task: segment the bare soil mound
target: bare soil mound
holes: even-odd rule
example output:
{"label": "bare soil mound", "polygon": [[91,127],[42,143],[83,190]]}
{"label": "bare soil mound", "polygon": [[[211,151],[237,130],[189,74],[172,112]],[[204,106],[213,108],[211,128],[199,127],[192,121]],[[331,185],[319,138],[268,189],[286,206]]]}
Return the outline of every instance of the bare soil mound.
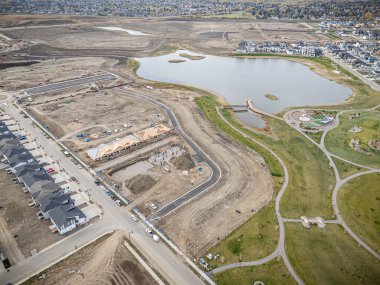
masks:
{"label": "bare soil mound", "polygon": [[152,176],[140,174],[130,179],[125,182],[128,189],[134,194],[140,194],[152,188],[152,187],[158,182],[151,177]]}
{"label": "bare soil mound", "polygon": [[93,284],[116,285],[121,285],[128,284],[132,285],[149,284],[157,284],[153,279],[127,249],[123,244],[125,237],[122,232],[115,232],[112,236],[94,243],[83,249],[61,262],[46,271],[44,280],[35,279],[37,284],[51,285],[70,284],[77,284],[88,285]]}
{"label": "bare soil mound", "polygon": [[195,167],[195,164],[189,153],[186,153],[176,158],[174,158],[172,162],[178,170],[189,170]]}

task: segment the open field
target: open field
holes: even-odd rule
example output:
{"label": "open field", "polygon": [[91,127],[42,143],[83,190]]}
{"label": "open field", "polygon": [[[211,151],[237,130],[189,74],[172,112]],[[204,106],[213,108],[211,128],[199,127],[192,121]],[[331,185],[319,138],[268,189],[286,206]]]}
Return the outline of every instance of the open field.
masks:
{"label": "open field", "polygon": [[338,170],[340,177],[343,179],[351,175],[361,171],[364,171],[365,169],[345,162],[341,160],[334,157],[332,157],[332,159],[334,162]]}
{"label": "open field", "polygon": [[[48,84],[75,78],[79,78],[85,76],[93,76],[103,74],[104,72],[102,68],[116,64],[118,61],[113,59],[97,58],[89,58],[83,57],[78,64],[78,59],[72,58],[59,59],[46,61],[41,62],[28,67],[15,67],[2,70],[1,85],[7,90],[19,90],[27,88],[34,87],[44,84]],[[80,88],[82,89],[91,87],[89,83],[87,86]]]}
{"label": "open field", "polygon": [[[167,50],[169,46],[186,48],[195,51],[227,54],[233,52],[241,39],[260,41],[295,41],[300,40],[325,41],[329,38],[322,34],[317,34],[311,29],[299,23],[290,21],[265,21],[244,19],[238,14],[232,17],[210,18],[203,17],[199,18],[176,17],[168,18],[152,18],[148,20],[110,17],[58,17],[49,19],[38,16],[18,16],[14,18],[7,16],[1,17],[0,26],[8,27],[1,32],[12,38],[20,38],[33,43],[30,51],[40,55],[45,54],[47,50],[56,50],[56,54],[72,54],[76,52],[85,55],[92,55],[99,54],[98,50],[105,49],[111,52],[126,56],[143,56],[161,52]],[[105,31],[97,27],[116,27],[135,30],[150,34],[152,36],[135,36],[123,31]]]}
{"label": "open field", "polygon": [[338,198],[338,203],[341,213],[347,224],[361,239],[378,252],[380,252],[380,194],[376,185],[380,185],[380,175],[375,173],[376,174],[370,174],[358,177],[350,181],[341,188]]}
{"label": "open field", "polygon": [[286,223],[286,237],[285,239],[288,257],[294,268],[299,275],[306,284],[324,284],[377,284],[380,277],[380,265],[377,260],[364,249],[359,247],[356,243],[340,226],[333,224],[327,225],[325,229],[320,229],[314,226],[310,229],[306,229],[300,224]]}
{"label": "open field", "polygon": [[276,248],[279,236],[279,229],[274,209],[274,203],[270,203],[253,216],[244,224],[232,232],[215,246],[209,249],[206,253],[210,253],[213,255],[221,255],[218,259],[209,260],[204,256],[205,260],[209,263],[209,268],[212,269],[226,264],[244,261],[258,260],[272,253]]}
{"label": "open field", "polygon": [[[12,183],[13,175],[7,174],[3,168],[0,172],[0,228],[2,232],[0,240],[0,244],[9,258],[12,265],[20,261],[26,257],[30,257],[30,251],[34,249],[40,251],[50,245],[62,239],[58,233],[52,233],[49,227],[51,224],[50,220],[46,221],[39,220],[37,216],[38,209],[35,207],[28,207],[27,202],[30,197],[29,194],[25,194],[21,189],[21,185]],[[6,238],[6,242],[3,242],[3,238]]]}
{"label": "open field", "polygon": [[228,285],[232,284],[237,285],[241,285],[254,284],[254,281],[261,281],[265,283],[263,284],[269,285],[288,284],[286,285],[297,284],[287,271],[287,269],[281,259],[279,260],[275,259],[265,264],[259,266],[245,267],[229,270],[218,274],[214,276],[214,280],[216,281],[218,285]]}
{"label": "open field", "polygon": [[120,285],[129,284],[133,285],[146,284],[157,284],[144,268],[122,243],[125,239],[124,233],[116,232],[111,235],[105,236],[86,246],[62,261],[44,271],[37,277],[32,278],[21,284],[25,285],[38,284],[50,285],[55,284],[99,284]]}
{"label": "open field", "polygon": [[[380,164],[380,151],[376,151],[368,146],[368,142],[372,140],[380,140],[379,132],[380,134],[380,112],[376,111],[371,112],[361,112],[362,117],[355,119],[348,119],[348,114],[356,112],[346,112],[340,115],[340,125],[336,128],[330,131],[327,135],[325,141],[326,148],[331,152],[341,157],[360,164],[369,166],[378,167]],[[362,150],[366,150],[367,154],[359,152],[350,147],[350,143],[351,139],[359,139]],[[355,126],[362,126],[362,131],[357,133],[349,132],[350,129]]]}
{"label": "open field", "polygon": [[[287,165],[289,172],[289,184],[281,203],[281,212],[284,217],[298,218],[302,215],[321,216],[328,218],[332,217],[332,210],[330,200],[334,180],[332,170],[328,165],[327,159],[323,158],[321,151],[296,131],[292,129],[284,122],[273,119],[269,119],[273,132],[277,138],[274,138],[256,133],[247,128],[237,121],[236,117],[229,110],[223,110],[223,115],[233,124],[251,136],[264,142],[276,152],[280,155]],[[226,127],[222,119],[217,117],[215,107],[218,103],[210,97],[203,97],[197,100],[202,103],[204,109],[217,127],[226,128],[227,132],[233,136],[233,131]],[[277,171],[273,173],[272,165],[270,161],[275,159],[270,156],[266,157],[263,151],[266,160],[274,176],[278,176]],[[258,148],[252,142],[254,148]],[[247,139],[245,143],[249,143]]]}

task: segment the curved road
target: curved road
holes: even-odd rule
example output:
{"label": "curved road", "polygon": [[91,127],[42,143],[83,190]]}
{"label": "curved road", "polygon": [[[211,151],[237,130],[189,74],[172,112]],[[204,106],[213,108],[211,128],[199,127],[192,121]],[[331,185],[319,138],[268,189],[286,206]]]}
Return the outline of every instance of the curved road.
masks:
{"label": "curved road", "polygon": [[195,143],[182,129],[173,111],[169,107],[162,103],[145,95],[134,92],[132,93],[127,91],[123,91],[129,96],[136,97],[142,99],[160,107],[165,110],[169,117],[172,123],[173,127],[181,138],[187,142],[193,149],[196,153],[200,160],[205,162],[210,168],[212,173],[210,177],[204,182],[198,186],[161,208],[151,216],[148,220],[151,222],[162,218],[168,215],[180,207],[184,205],[202,193],[208,190],[218,183],[221,177],[222,173],[218,165]]}

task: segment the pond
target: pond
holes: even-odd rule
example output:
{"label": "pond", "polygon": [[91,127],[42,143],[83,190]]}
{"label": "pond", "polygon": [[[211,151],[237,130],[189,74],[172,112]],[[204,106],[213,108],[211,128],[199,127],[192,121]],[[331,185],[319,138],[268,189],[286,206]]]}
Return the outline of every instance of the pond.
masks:
{"label": "pond", "polygon": [[[196,56],[201,54],[181,50],[169,55],[141,58],[136,59],[140,62],[140,67],[137,71],[138,75],[147,79],[164,82],[190,85],[217,93],[226,99],[229,104],[242,105],[246,98],[251,98],[257,108],[270,113],[277,113],[287,107],[291,107],[311,105],[328,105],[342,102],[347,99],[352,93],[351,89],[321,76],[311,70],[303,64],[281,59],[256,58],[256,59],[228,57],[205,55],[205,59],[194,60],[180,56],[181,52]],[[184,62],[170,63],[169,60],[185,60]]]}

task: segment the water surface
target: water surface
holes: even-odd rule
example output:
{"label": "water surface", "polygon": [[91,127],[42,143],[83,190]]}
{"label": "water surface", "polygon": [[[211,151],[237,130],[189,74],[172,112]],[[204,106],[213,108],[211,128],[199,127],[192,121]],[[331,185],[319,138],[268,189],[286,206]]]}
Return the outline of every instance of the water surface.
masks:
{"label": "water surface", "polygon": [[[189,51],[178,51],[172,54],[154,57],[141,58],[137,59],[141,65],[137,72],[139,76],[152,80],[165,82],[191,85],[215,92],[222,96],[231,104],[244,104],[244,99],[252,98],[256,106],[260,109],[270,113],[278,113],[286,107],[312,105],[328,105],[343,102],[351,95],[351,89],[321,76],[312,71],[306,66],[299,63],[281,59],[269,59],[261,58],[255,59],[213,56],[207,55],[203,60],[188,60],[178,64],[169,63],[168,60],[185,59],[178,54],[185,52],[194,55],[200,55]],[[279,100],[273,101],[265,97],[266,94],[274,94]]]}

